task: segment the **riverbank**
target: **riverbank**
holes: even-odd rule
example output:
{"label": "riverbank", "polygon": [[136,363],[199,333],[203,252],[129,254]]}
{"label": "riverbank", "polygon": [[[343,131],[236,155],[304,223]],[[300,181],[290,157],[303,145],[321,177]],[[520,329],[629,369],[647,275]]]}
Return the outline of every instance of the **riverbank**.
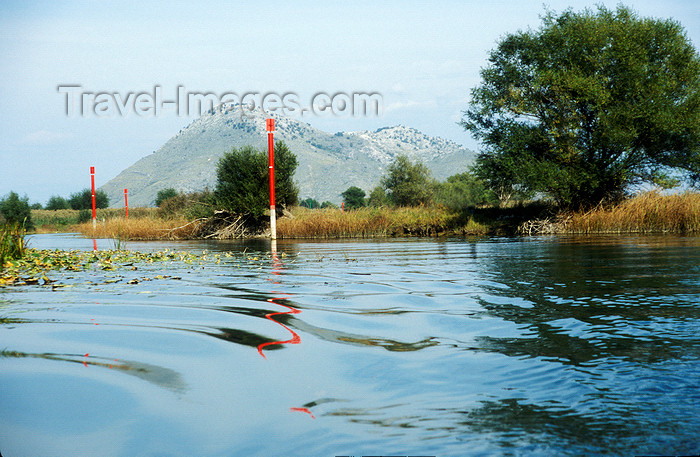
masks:
{"label": "riverbank", "polygon": [[[566,234],[700,233],[700,193],[695,192],[667,195],[652,191],[634,197],[615,205],[598,207],[590,211],[574,212],[561,211],[547,202],[535,202],[503,208],[493,207],[472,208],[459,213],[440,206],[401,208],[380,208],[370,207],[353,210],[293,208],[277,220],[277,234],[280,239],[394,237],[405,236],[464,236]],[[130,211],[130,218],[126,219],[121,209],[98,210],[97,216],[98,222],[94,230],[91,219],[78,223],[78,211],[63,210],[55,212],[43,211],[32,214],[40,233],[56,231],[77,231],[88,237],[128,240],[194,239],[203,237],[204,218],[192,220],[180,215],[163,216],[156,208],[136,208]],[[239,232],[222,230],[229,237],[239,236]],[[262,231],[258,236],[270,236]]]}
{"label": "riverbank", "polygon": [[678,194],[664,195],[656,191],[652,191],[635,196],[616,205],[600,206],[588,211],[576,212],[561,212],[552,217],[526,221],[520,228],[520,233],[525,234],[679,234],[691,234],[700,233],[700,192],[687,192]]}

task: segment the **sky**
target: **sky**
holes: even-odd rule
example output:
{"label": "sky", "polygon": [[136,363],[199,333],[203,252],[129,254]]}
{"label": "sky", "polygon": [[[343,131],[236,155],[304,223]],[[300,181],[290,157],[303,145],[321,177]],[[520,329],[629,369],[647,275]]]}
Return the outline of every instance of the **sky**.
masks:
{"label": "sky", "polygon": [[[44,205],[53,194],[66,197],[90,185],[89,167],[95,166],[98,187],[138,160],[156,150],[199,115],[197,109],[171,103],[180,94],[211,93],[220,98],[223,94],[293,94],[300,107],[311,107],[314,94],[342,95],[333,99],[340,112],[347,93],[380,94],[382,109],[380,113],[291,113],[297,118],[327,132],[370,130],[402,124],[477,150],[480,146],[458,123],[469,103],[471,89],[480,83],[479,70],[486,66],[489,52],[505,34],[539,27],[546,7],[558,13],[570,8],[576,11],[602,4],[613,10],[619,1],[551,0],[547,2],[518,0],[416,2],[412,1],[295,2],[270,1],[258,2],[34,1],[3,0],[0,4],[0,197],[14,191]],[[644,17],[672,18],[681,23],[697,48],[700,43],[700,6],[696,0],[628,0],[623,3]]]}

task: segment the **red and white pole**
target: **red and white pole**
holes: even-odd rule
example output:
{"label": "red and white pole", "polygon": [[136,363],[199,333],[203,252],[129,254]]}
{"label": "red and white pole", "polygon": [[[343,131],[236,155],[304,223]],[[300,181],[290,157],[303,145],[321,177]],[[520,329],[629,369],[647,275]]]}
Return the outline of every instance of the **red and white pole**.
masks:
{"label": "red and white pole", "polygon": [[92,211],[93,231],[96,227],[96,215],[95,192],[95,167],[91,165],[90,169],[91,177],[91,193],[92,207]]}
{"label": "red and white pole", "polygon": [[275,123],[274,119],[270,118],[266,120],[266,128],[268,136],[269,164],[269,183],[270,205],[270,219],[271,239],[276,241],[276,222],[275,199],[275,189],[274,166],[274,141],[273,137],[275,128]]}
{"label": "red and white pole", "polygon": [[127,220],[129,216],[128,211],[128,190],[124,188],[125,209],[125,216]]}

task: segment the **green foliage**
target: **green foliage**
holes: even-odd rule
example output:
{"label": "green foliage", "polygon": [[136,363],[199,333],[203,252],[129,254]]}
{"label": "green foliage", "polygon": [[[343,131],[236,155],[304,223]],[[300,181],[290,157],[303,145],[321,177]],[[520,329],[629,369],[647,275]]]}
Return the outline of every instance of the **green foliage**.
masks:
{"label": "green foliage", "polygon": [[435,196],[435,202],[453,210],[459,211],[465,208],[478,206],[488,204],[497,204],[498,200],[494,191],[489,188],[486,182],[478,178],[471,172],[468,171],[463,173],[451,176],[446,181],[436,185]]}
{"label": "green foliage", "polygon": [[490,183],[500,198],[517,189],[544,193],[566,206],[588,205],[620,197],[631,184],[653,181],[660,171],[671,169],[695,180],[700,179],[700,58],[681,26],[673,20],[641,19],[629,9],[621,5],[613,12],[600,5],[595,13],[587,9],[578,14],[569,10],[558,16],[548,12],[540,29],[507,35],[490,54],[490,65],[481,71],[482,85],[472,90],[472,101],[461,124],[486,146],[479,158],[477,174]]}
{"label": "green foliage", "polygon": [[376,186],[370,193],[368,198],[367,205],[373,207],[381,207],[388,206],[391,204],[385,190],[382,186]]}
{"label": "green foliage", "polygon": [[70,209],[70,205],[66,199],[60,196],[51,196],[46,205],[45,210],[57,210]]}
{"label": "green foliage", "polygon": [[[92,194],[90,188],[86,188],[81,191],[71,194],[68,200],[71,209],[80,210],[92,209]],[[109,205],[109,199],[106,193],[101,190],[95,190],[95,204],[96,208],[107,208]]]}
{"label": "green foliage", "polygon": [[161,202],[158,211],[161,217],[168,218],[179,216],[192,220],[196,219],[209,217],[214,214],[215,202],[215,197],[213,192],[208,189],[198,192],[186,193],[179,193]]}
{"label": "green foliage", "polygon": [[30,209],[35,210],[39,210],[43,209],[43,206],[41,205],[42,204],[37,202],[30,205]]}
{"label": "green foliage", "polygon": [[385,188],[389,201],[396,206],[416,206],[429,203],[432,199],[432,182],[428,168],[422,163],[412,163],[407,156],[402,154],[396,157],[393,163],[387,168],[387,174],[381,179],[381,185]]}
{"label": "green foliage", "polygon": [[343,203],[344,209],[349,210],[360,208],[366,206],[365,199],[365,191],[355,186],[351,186],[345,191],[341,194],[343,198]]}
{"label": "green foliage", "polygon": [[158,191],[157,195],[155,199],[155,206],[160,207],[165,201],[178,195],[178,192],[173,188],[171,187]]}
{"label": "green foliage", "polygon": [[91,209],[82,209],[78,210],[78,223],[83,223],[88,222],[92,220],[92,213]]}
{"label": "green foliage", "polygon": [[20,198],[18,194],[12,191],[0,201],[0,213],[7,224],[13,224],[22,227],[26,230],[33,230],[34,226],[31,217],[31,211],[27,196]]}
{"label": "green foliage", "polygon": [[6,261],[18,259],[24,256],[26,248],[26,245],[24,237],[25,232],[21,225],[5,223],[0,225],[0,271],[2,270]]}
{"label": "green foliage", "polygon": [[512,160],[506,157],[497,155],[481,154],[472,170],[474,177],[484,182],[488,188],[492,191],[498,202],[502,206],[512,200],[521,201],[534,197],[534,193],[524,186],[518,176],[518,169],[513,164]]}
{"label": "green foliage", "polygon": [[[218,206],[231,212],[242,214],[250,214],[257,217],[265,214],[269,206],[268,152],[256,149],[251,146],[244,146],[225,154],[220,160],[217,167],[217,184],[214,194]],[[283,142],[279,141],[275,145],[275,194],[276,206],[286,207],[296,205],[298,201],[298,189],[292,179],[298,163],[296,157]]]}
{"label": "green foliage", "polygon": [[304,207],[311,209],[317,209],[321,207],[320,203],[316,200],[312,198],[307,198],[307,199],[300,201],[302,202],[298,205]]}
{"label": "green foliage", "polygon": [[325,202],[321,203],[321,209],[329,208],[338,209],[338,206],[335,204],[329,201],[323,201]]}

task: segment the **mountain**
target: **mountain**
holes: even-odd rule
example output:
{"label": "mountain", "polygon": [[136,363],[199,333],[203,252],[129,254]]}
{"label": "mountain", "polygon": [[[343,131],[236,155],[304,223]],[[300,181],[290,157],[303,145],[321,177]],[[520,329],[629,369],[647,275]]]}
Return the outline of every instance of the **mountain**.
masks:
{"label": "mountain", "polygon": [[465,171],[473,162],[475,153],[453,142],[441,138],[428,136],[415,129],[401,125],[370,131],[328,133],[314,128],[308,124],[282,115],[266,113],[260,108],[243,113],[237,105],[223,105],[209,111],[176,134],[155,152],[139,160],[100,188],[106,192],[114,206],[123,206],[123,189],[129,189],[129,202],[134,206],[152,206],[159,190],[172,187],[179,191],[188,192],[215,187],[217,162],[222,155],[233,148],[249,144],[267,150],[266,118],[273,117],[276,123],[275,140],[283,140],[297,157],[299,164],[294,178],[300,189],[300,200],[311,196],[320,202],[328,200],[339,204],[342,199],[341,193],[351,186],[358,186],[368,192],[378,184],[386,168],[398,154],[405,153],[412,161],[420,160],[429,168],[435,178],[442,180],[451,175]]}

